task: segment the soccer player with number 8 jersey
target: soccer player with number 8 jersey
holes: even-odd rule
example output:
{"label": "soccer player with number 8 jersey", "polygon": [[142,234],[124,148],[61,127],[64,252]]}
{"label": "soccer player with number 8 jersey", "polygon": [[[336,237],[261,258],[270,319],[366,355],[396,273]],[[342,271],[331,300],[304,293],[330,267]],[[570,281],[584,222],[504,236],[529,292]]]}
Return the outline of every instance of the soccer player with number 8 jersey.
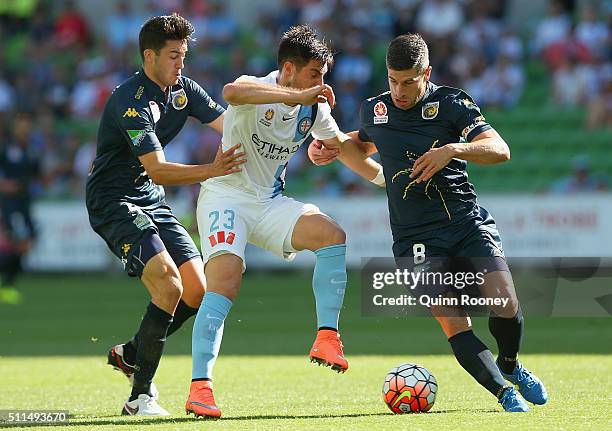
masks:
{"label": "soccer player with number 8 jersey", "polygon": [[[498,133],[489,125],[472,99],[460,89],[436,85],[429,81],[431,71],[427,44],[418,34],[409,34],[396,37],[389,46],[386,58],[390,91],[363,101],[360,112],[360,130],[348,134],[352,139],[338,150],[316,140],[309,146],[309,156],[316,165],[326,164],[337,158],[347,166],[370,181],[372,176],[367,172],[369,155],[379,152],[383,166],[378,183],[385,182],[389,205],[390,219],[394,242],[393,249],[395,258],[408,258],[412,264],[431,272],[444,273],[467,269],[486,274],[479,292],[486,297],[504,297],[509,299],[505,307],[492,307],[489,328],[497,343],[499,354],[496,361],[489,349],[473,332],[469,315],[465,309],[443,305],[430,306],[430,311],[440,324],[459,363],[483,386],[496,397],[505,411],[524,412],[530,410],[525,400],[535,404],[545,404],[548,396],[542,382],[519,362],[517,358],[523,331],[524,321],[494,219],[477,201],[474,186],[467,180],[466,163],[494,164],[508,160],[510,156],[508,146]],[[452,295],[454,286],[423,286],[437,291],[442,295]],[[355,147],[361,152],[357,157],[354,151]],[[518,391],[506,381],[518,386]]]}

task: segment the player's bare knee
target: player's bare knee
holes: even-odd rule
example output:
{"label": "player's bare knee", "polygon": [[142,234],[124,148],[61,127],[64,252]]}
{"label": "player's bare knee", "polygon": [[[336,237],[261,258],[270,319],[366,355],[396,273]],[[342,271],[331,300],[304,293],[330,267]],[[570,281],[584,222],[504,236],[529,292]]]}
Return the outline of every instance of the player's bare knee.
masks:
{"label": "player's bare knee", "polygon": [[151,275],[142,278],[143,281],[147,286],[150,292],[152,301],[165,311],[173,315],[175,309],[181,298],[183,289],[179,278],[170,273],[165,276],[158,276],[152,277]]}
{"label": "player's bare knee", "polygon": [[181,278],[183,288],[182,301],[191,308],[199,308],[204,294],[206,290],[206,281],[204,275],[204,266],[200,258],[187,261],[180,266],[178,268]]}
{"label": "player's bare knee", "polygon": [[242,259],[235,255],[228,253],[213,257],[207,264],[205,270],[207,287],[206,285],[206,291],[220,294],[234,301],[239,291],[242,278]]}
{"label": "player's bare knee", "polygon": [[189,286],[184,283],[183,288],[182,299],[185,304],[192,308],[199,308],[203,298],[206,289],[203,285],[199,284],[198,286]]}
{"label": "player's bare knee", "polygon": [[178,294],[178,299],[182,294],[182,283],[180,274],[174,263],[161,261],[147,272],[147,278],[151,280],[155,284],[161,287],[161,289],[169,295],[174,296]]}
{"label": "player's bare knee", "polygon": [[469,331],[472,327],[471,320],[467,314],[461,309],[453,307],[439,306],[432,306],[430,310],[432,314],[438,322],[447,338],[449,338],[461,332]]}
{"label": "player's bare knee", "polygon": [[319,248],[337,245],[345,244],[346,240],[346,234],[344,230],[336,223],[332,220],[327,220],[325,227],[319,231],[319,235],[317,236],[318,244],[314,248],[318,249]]}
{"label": "player's bare knee", "polygon": [[159,274],[158,280],[163,286],[169,297],[178,297],[177,301],[182,296],[183,290],[180,274],[174,265],[164,265],[162,273]]}
{"label": "player's bare knee", "polygon": [[233,301],[237,296],[240,289],[241,279],[230,279],[225,282],[210,284],[207,290],[207,293],[214,293],[219,294]]}
{"label": "player's bare knee", "polygon": [[150,275],[157,280],[162,281],[169,283],[176,283],[181,284],[181,277],[179,272],[173,262],[162,262],[156,266]]}
{"label": "player's bare knee", "polygon": [[181,298],[183,289],[180,283],[168,283],[164,289],[162,290],[162,294],[166,302],[171,305],[176,306]]}
{"label": "player's bare knee", "polygon": [[346,240],[346,234],[344,230],[337,225],[335,227],[332,231],[329,238],[330,244],[328,245],[336,245],[345,244]]}
{"label": "player's bare knee", "polygon": [[518,313],[519,305],[517,298],[508,298],[506,305],[492,306],[490,308],[492,312],[494,317],[509,318],[513,318]]}
{"label": "player's bare knee", "polygon": [[448,339],[449,338],[459,333],[467,331],[471,329],[469,319],[465,318],[436,318],[440,324],[443,331]]}

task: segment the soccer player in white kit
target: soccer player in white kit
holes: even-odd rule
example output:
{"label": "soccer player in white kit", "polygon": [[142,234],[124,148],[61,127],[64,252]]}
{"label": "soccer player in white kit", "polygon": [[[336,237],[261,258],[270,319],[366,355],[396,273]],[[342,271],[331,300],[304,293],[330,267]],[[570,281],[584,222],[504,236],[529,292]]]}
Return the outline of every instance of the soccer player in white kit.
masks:
{"label": "soccer player in white kit", "polygon": [[[344,373],[348,368],[338,330],[338,320],[346,285],[345,250],[345,234],[338,224],[312,204],[305,204],[282,195],[285,171],[289,161],[310,134],[332,148],[339,148],[348,137],[340,132],[330,112],[335,100],[331,87],[324,84],[323,77],[334,61],[330,47],[319,39],[309,26],[296,26],[288,30],[281,39],[278,51],[278,70],[264,77],[243,76],[224,87],[223,95],[230,105],[224,116],[223,149],[241,142],[247,161],[241,172],[205,181],[202,186],[197,206],[197,216],[207,283],[207,290],[194,323],[192,347],[193,361],[192,382],[185,410],[198,416],[222,416],[212,394],[212,370],[219,351],[223,330],[223,323],[238,293],[246,264],[243,253],[248,242],[270,251],[287,260],[291,260],[297,252],[306,249],[315,252],[316,258],[312,284],[315,297],[318,333],[310,353],[310,360]],[[379,171],[379,166],[373,163],[370,174],[373,179]]]}

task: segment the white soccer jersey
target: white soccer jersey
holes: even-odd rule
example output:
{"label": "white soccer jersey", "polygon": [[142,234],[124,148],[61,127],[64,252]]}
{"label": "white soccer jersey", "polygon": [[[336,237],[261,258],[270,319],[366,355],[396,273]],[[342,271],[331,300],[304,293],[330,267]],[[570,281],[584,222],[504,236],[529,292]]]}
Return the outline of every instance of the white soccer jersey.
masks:
{"label": "white soccer jersey", "polygon": [[[273,104],[229,106],[225,113],[223,139],[222,137],[223,151],[239,143],[243,145],[240,150],[246,153],[247,162],[242,166],[242,172],[221,177],[211,178],[202,184],[207,187],[224,186],[236,187],[252,192],[260,199],[269,199],[281,193],[284,187],[284,178],[287,164],[310,134],[316,139],[324,140],[336,137],[339,133],[339,129],[331,114],[331,110],[327,102],[311,106],[289,106],[282,103]],[[278,70],[263,77],[242,76],[257,83],[276,84]]]}

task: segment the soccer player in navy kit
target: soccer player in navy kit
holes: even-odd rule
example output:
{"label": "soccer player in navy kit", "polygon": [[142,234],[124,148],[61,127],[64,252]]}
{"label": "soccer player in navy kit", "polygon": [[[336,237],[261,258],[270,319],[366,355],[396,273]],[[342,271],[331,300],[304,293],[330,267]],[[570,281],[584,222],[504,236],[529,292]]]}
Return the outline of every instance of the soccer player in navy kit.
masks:
{"label": "soccer player in navy kit", "polygon": [[14,124],[13,139],[8,142],[2,142],[0,148],[0,230],[6,229],[5,236],[5,244],[0,254],[0,302],[16,304],[21,301],[21,294],[15,287],[16,278],[22,270],[22,262],[27,253],[31,248],[36,235],[35,227],[31,214],[32,199],[31,185],[40,174],[40,163],[39,156],[30,144],[29,136],[32,124],[32,120],[29,114],[22,113],[16,117]]}
{"label": "soccer player in navy kit", "polygon": [[[439,322],[459,363],[483,386],[496,396],[506,411],[521,412],[529,410],[525,399],[535,404],[544,404],[547,400],[547,393],[541,381],[518,362],[517,357],[523,332],[523,318],[495,222],[487,210],[478,205],[473,185],[468,181],[466,166],[468,161],[481,164],[493,164],[509,160],[510,154],[507,144],[487,122],[472,99],[460,89],[435,85],[429,81],[431,72],[427,45],[420,35],[410,34],[396,37],[389,46],[386,58],[390,91],[364,101],[360,110],[360,130],[348,134],[353,139],[345,142],[361,150],[358,158],[353,151],[328,149],[316,140],[309,148],[309,155],[315,164],[326,164],[337,158],[348,167],[376,184],[386,187],[394,243],[393,247],[394,257],[410,257],[416,264],[429,264],[429,271],[445,272],[454,269],[457,261],[469,259],[476,271],[486,273],[482,290],[487,296],[510,298],[506,307],[492,307],[493,315],[489,319],[489,327],[498,344],[499,355],[496,361],[485,344],[473,333],[469,316],[465,310],[446,306],[431,306],[430,311]],[[376,151],[380,154],[382,167],[377,177],[366,176],[364,160]],[[518,392],[505,381],[518,385]]]}
{"label": "soccer player in navy kit", "polygon": [[163,416],[169,413],[157,404],[157,392],[152,385],[152,380],[159,363],[166,337],[178,329],[190,316],[195,315],[205,291],[204,273],[201,255],[185,229],[178,221],[166,203],[163,185],[194,184],[213,177],[239,172],[243,153],[237,153],[238,144],[224,152],[220,148],[213,163],[202,165],[184,165],[165,161],[163,149],[179,132],[190,115],[222,133],[223,109],[195,82],[181,74],[189,40],[194,30],[190,22],[178,15],[152,17],[143,26],[139,35],[140,52],[143,60],[143,68],[115,89],[105,107],[99,129],[96,158],[87,181],[86,202],[91,226],[105,241],[111,250],[123,263],[127,274],[139,277],[149,292],[151,299],[136,335],[127,343],[114,346],[108,354],[109,364],[121,370],[133,381],[131,395],[124,406],[121,414]]}

